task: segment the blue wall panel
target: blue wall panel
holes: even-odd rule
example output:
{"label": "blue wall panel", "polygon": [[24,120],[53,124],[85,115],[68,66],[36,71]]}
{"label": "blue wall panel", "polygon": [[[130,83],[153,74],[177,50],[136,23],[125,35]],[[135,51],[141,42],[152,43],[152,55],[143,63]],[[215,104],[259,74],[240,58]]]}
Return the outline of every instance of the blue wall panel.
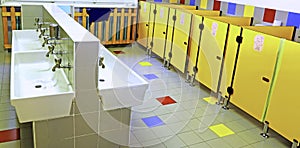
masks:
{"label": "blue wall panel", "polygon": [[300,14],[291,12],[288,13],[288,17],[287,21],[286,26],[297,26],[295,27],[299,28],[300,22]]}
{"label": "blue wall panel", "polygon": [[235,15],[236,9],[236,4],[234,3],[228,3],[227,15],[228,14],[230,14]]}
{"label": "blue wall panel", "polygon": [[197,0],[190,0],[190,5],[195,5],[195,1]]}

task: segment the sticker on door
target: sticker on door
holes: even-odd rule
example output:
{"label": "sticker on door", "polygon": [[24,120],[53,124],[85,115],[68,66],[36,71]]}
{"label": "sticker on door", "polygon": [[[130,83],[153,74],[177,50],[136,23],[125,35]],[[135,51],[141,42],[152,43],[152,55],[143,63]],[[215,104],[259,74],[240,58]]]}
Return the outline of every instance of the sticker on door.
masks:
{"label": "sticker on door", "polygon": [[184,24],[185,14],[181,14],[180,19],[180,24],[183,25]]}
{"label": "sticker on door", "polygon": [[264,36],[260,35],[256,35],[254,39],[254,50],[260,52],[263,50],[264,40]]}
{"label": "sticker on door", "polygon": [[160,8],[160,18],[163,18],[164,14],[164,8]]}
{"label": "sticker on door", "polygon": [[215,38],[218,28],[218,24],[215,22],[213,22],[212,25],[212,36],[214,36]]}
{"label": "sticker on door", "polygon": [[148,4],[144,3],[144,12],[148,11],[147,10],[147,5]]}

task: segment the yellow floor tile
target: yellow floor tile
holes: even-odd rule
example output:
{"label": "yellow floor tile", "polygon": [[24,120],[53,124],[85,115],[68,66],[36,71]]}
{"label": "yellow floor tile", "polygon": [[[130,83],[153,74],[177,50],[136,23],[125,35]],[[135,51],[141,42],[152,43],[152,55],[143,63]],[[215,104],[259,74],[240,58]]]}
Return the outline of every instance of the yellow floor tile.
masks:
{"label": "yellow floor tile", "polygon": [[223,124],[217,124],[219,125],[210,126],[209,129],[211,130],[215,133],[220,137],[228,136],[229,135],[235,134],[234,132]]}
{"label": "yellow floor tile", "polygon": [[207,97],[202,99],[204,100],[210,104],[212,104],[212,105],[217,103],[218,99],[217,101],[217,98],[213,97]]}
{"label": "yellow floor tile", "polygon": [[140,62],[138,63],[142,66],[151,66],[153,65],[149,62]]}

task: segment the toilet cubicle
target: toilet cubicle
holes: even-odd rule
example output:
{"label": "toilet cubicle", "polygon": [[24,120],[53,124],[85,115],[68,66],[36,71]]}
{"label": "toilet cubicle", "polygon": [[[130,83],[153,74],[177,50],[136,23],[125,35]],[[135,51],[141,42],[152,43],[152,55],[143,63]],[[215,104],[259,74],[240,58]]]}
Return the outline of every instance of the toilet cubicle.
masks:
{"label": "toilet cubicle", "polygon": [[[139,1],[139,18],[138,31],[137,42],[146,48],[152,48],[153,46],[151,42],[153,42],[154,30],[156,22],[156,18],[157,18],[161,25],[169,23],[168,22],[168,18],[167,17],[173,13],[171,12],[176,10],[174,9],[183,9],[194,10],[198,7],[194,6],[182,5],[167,4],[155,3],[145,2],[141,1],[140,3]],[[164,10],[160,7],[164,7],[172,10]],[[156,16],[160,15],[160,17]],[[161,14],[157,14],[158,13],[159,13]],[[164,19],[159,19],[162,18]]]}
{"label": "toilet cubicle", "polygon": [[[152,50],[150,51],[154,53],[157,55],[162,58],[166,61],[167,57],[169,57],[168,54],[165,49],[171,49],[173,45],[171,45],[172,41],[174,40],[173,35],[175,31],[174,25],[175,27],[176,25],[176,17],[174,20],[174,15],[175,17],[177,9],[184,10],[194,10],[198,7],[194,6],[180,5],[160,4],[156,4],[155,19],[154,24],[153,22],[154,27],[153,28],[149,28],[149,32],[154,32],[148,37],[150,41],[150,42],[148,47]],[[187,21],[189,21],[188,19],[187,17]]]}
{"label": "toilet cubicle", "polygon": [[188,73],[191,77],[207,87],[216,94],[218,90],[220,78],[219,79],[222,66],[224,54],[227,44],[227,39],[229,31],[230,31],[229,26],[232,24],[244,26],[244,25],[248,25],[248,26],[252,24],[252,17],[223,17],[225,16],[217,17],[206,16],[204,17],[195,15],[193,20],[191,40],[188,63],[187,69]]}
{"label": "toilet cubicle", "polygon": [[[275,68],[278,51],[281,45],[281,38],[291,40],[294,33],[294,27],[271,27],[257,26],[241,27],[233,26],[229,29],[235,30],[229,33],[227,48],[224,63],[223,74],[227,75],[227,79],[220,82],[226,82],[221,85],[223,89],[222,95],[227,87],[232,87],[234,93],[230,97],[232,103],[246,112],[258,120],[263,121],[264,116],[270,89],[272,83],[274,70]],[[238,45],[237,41],[232,39],[237,38],[237,35],[242,37],[242,42]],[[225,98],[229,96],[226,92]],[[266,33],[273,33],[271,35]]]}
{"label": "toilet cubicle", "polygon": [[184,73],[185,72],[186,58],[188,51],[188,47],[190,36],[192,16],[195,14],[198,15],[204,15],[219,16],[221,11],[200,10],[196,10],[176,9],[165,7],[165,5],[156,5],[157,12],[156,16],[153,40],[152,52],[163,59],[164,59],[164,64],[169,63],[180,71]]}
{"label": "toilet cubicle", "polygon": [[139,1],[139,20],[138,20],[139,22],[137,32],[138,30],[137,42],[142,45],[142,46],[147,47],[148,41],[148,30],[150,22],[149,23],[150,13],[155,8],[152,8],[150,7],[155,5],[151,5],[151,3],[141,1],[140,3]]}
{"label": "toilet cubicle", "polygon": [[285,40],[282,44],[279,55],[279,61],[277,65],[277,69],[275,71],[275,78],[274,83],[272,88],[268,108],[266,112],[266,117],[265,121],[267,121],[270,123],[270,127],[284,137],[291,141],[294,139],[300,140],[300,132],[299,128],[300,122],[299,117],[300,117],[298,113],[300,106],[298,93],[299,89],[300,77],[299,78],[300,69],[299,65],[300,61],[300,44],[292,41]]}

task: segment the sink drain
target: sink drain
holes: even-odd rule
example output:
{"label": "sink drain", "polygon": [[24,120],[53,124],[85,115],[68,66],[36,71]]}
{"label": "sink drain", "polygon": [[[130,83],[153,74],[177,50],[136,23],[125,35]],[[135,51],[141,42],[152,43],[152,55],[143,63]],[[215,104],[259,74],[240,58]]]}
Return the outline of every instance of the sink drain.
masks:
{"label": "sink drain", "polygon": [[41,85],[35,85],[35,88],[41,88],[43,86]]}
{"label": "sink drain", "polygon": [[104,82],[106,80],[102,79],[99,79],[100,82]]}

